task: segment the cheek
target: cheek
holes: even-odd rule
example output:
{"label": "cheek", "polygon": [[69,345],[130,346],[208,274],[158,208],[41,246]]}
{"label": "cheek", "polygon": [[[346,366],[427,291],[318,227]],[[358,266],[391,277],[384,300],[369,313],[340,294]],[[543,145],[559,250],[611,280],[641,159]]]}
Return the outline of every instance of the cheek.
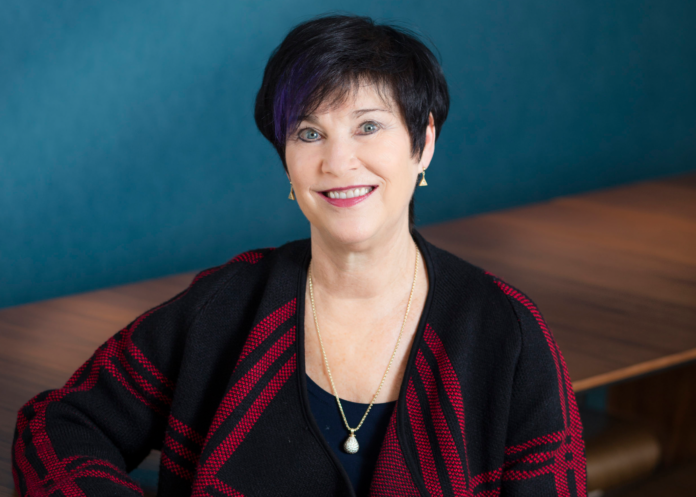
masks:
{"label": "cheek", "polygon": [[410,197],[412,188],[415,184],[415,177],[417,173],[417,166],[410,154],[410,144],[404,144],[402,140],[390,140],[394,143],[384,143],[367,151],[366,157],[375,165],[376,173],[384,179],[386,183],[400,190],[404,189],[408,191],[404,194]]}
{"label": "cheek", "polygon": [[296,167],[297,162],[298,164],[296,149],[286,144],[285,153],[285,161],[288,171],[291,176]]}
{"label": "cheek", "polygon": [[301,150],[297,147],[286,147],[285,156],[285,160],[290,178],[293,183],[298,186],[307,182],[307,176],[310,171],[309,165],[312,157],[308,157],[307,153]]}

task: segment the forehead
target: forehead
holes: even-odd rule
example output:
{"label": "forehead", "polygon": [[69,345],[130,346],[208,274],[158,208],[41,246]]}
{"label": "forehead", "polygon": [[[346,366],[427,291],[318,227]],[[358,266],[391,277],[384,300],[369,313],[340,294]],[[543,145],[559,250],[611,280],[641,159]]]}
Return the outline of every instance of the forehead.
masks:
{"label": "forehead", "polygon": [[389,88],[385,86],[379,86],[374,83],[354,83],[348,90],[340,93],[336,92],[324,99],[312,114],[315,115],[332,112],[343,113],[348,113],[356,110],[373,109],[380,109],[388,111],[397,116],[399,115],[398,108],[392,96]]}

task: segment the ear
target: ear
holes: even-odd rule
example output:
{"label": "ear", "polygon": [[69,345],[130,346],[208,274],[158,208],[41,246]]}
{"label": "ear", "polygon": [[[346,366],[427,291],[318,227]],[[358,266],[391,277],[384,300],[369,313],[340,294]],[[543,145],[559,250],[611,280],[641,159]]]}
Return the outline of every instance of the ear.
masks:
{"label": "ear", "polygon": [[429,167],[431,161],[434,154],[436,133],[433,114],[429,113],[429,122],[426,129],[424,149],[419,164],[419,173],[422,172]]}

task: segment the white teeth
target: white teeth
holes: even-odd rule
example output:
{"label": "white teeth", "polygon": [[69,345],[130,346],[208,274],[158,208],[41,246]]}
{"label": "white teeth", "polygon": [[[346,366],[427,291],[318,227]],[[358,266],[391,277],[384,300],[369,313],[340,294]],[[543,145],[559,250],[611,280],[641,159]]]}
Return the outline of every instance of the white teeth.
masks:
{"label": "white teeth", "polygon": [[334,199],[341,199],[352,198],[362,196],[372,191],[373,187],[363,187],[361,188],[356,188],[351,190],[337,191],[331,191],[327,192],[327,197]]}

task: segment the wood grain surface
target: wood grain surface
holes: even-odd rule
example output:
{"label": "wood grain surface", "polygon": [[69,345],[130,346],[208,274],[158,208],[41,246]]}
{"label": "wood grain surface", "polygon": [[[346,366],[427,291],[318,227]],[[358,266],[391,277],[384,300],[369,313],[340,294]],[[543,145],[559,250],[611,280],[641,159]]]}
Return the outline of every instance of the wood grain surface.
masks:
{"label": "wood grain surface", "polygon": [[[430,226],[420,230],[432,243],[496,274],[528,294],[539,305],[563,351],[576,392],[696,359],[696,173],[678,178],[644,183],[558,199],[547,202]],[[172,297],[191,281],[191,273],[0,310],[0,495],[13,495],[9,452],[18,409],[34,395],[46,389],[60,387],[100,344],[144,311]]]}

